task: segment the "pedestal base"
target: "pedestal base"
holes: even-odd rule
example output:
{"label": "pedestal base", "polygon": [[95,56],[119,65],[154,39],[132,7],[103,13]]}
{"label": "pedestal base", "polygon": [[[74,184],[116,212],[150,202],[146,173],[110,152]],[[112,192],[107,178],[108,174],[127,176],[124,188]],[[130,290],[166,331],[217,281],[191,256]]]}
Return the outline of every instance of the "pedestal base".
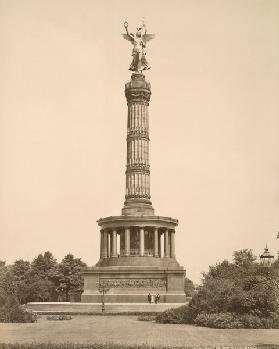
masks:
{"label": "pedestal base", "polygon": [[173,269],[164,269],[161,267],[149,267],[145,266],[141,267],[131,266],[111,266],[109,267],[98,267],[88,268],[84,273],[84,291],[81,297],[81,302],[88,302],[97,303],[102,301],[103,293],[103,288],[105,293],[105,303],[148,303],[148,295],[152,296],[152,302],[155,298],[155,294],[160,296],[159,303],[184,303],[186,299],[184,291],[184,284],[185,270],[180,267]]}
{"label": "pedestal base", "polygon": [[186,303],[161,303],[157,304],[139,303],[105,303],[105,310],[102,306],[102,302],[96,303],[82,303],[60,302],[35,302],[27,303],[26,307],[31,310],[39,314],[62,314],[83,315],[120,314],[134,314],[159,313],[172,308],[176,308],[189,303],[190,299],[186,299]]}

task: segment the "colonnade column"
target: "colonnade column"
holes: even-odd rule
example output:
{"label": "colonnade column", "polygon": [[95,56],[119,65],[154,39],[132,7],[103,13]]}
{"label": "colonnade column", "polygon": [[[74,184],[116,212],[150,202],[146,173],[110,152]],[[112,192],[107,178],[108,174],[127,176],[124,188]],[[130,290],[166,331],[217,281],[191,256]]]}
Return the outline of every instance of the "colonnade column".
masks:
{"label": "colonnade column", "polygon": [[100,230],[100,258],[103,258],[103,232],[104,231]]}
{"label": "colonnade column", "polygon": [[104,230],[103,233],[103,258],[107,258],[108,254],[107,255],[108,250],[107,252],[108,238],[108,234],[107,230]]}
{"label": "colonnade column", "polygon": [[117,231],[115,228],[112,233],[112,253],[111,257],[117,257]]}
{"label": "colonnade column", "polygon": [[142,228],[140,228],[140,256],[144,256],[144,229]]}
{"label": "colonnade column", "polygon": [[171,231],[171,237],[170,235],[171,239],[171,248],[170,257],[173,258],[175,257],[175,231],[173,231],[175,230]]}
{"label": "colonnade column", "polygon": [[154,230],[154,257],[158,257],[158,228],[155,227]]}
{"label": "colonnade column", "polygon": [[164,257],[169,257],[169,248],[168,233],[168,229],[165,229],[164,234]]}
{"label": "colonnade column", "polygon": [[107,258],[110,258],[111,254],[111,236],[110,232],[107,232]]}
{"label": "colonnade column", "polygon": [[129,228],[125,228],[125,256],[129,256],[130,254],[130,230]]}

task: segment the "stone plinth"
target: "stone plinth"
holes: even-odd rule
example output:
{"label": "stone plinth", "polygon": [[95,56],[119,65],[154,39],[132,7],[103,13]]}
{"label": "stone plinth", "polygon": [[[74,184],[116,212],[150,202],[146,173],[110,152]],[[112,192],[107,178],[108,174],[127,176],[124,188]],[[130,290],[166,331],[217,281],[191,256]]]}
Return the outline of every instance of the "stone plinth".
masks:
{"label": "stone plinth", "polygon": [[[95,303],[90,302],[88,303],[82,303],[60,302],[31,302],[27,304],[27,308],[39,314],[81,314],[103,314],[101,302]],[[161,303],[157,304],[139,303],[105,303],[105,314],[124,314],[133,313],[131,314],[140,313],[156,313],[162,312],[168,309],[178,307],[185,304],[183,303]],[[188,303],[190,299],[186,299],[186,303]]]}
{"label": "stone plinth", "polygon": [[148,303],[148,294],[154,295],[159,294],[161,303],[184,303],[186,300],[185,294],[182,290],[184,289],[184,276],[185,274],[183,269],[178,270],[167,270],[151,267],[121,267],[97,267],[87,270],[84,275],[85,285],[85,291],[82,295],[82,302],[102,302],[102,294],[99,290],[99,285],[102,284],[106,286],[107,290],[105,297],[106,303]]}

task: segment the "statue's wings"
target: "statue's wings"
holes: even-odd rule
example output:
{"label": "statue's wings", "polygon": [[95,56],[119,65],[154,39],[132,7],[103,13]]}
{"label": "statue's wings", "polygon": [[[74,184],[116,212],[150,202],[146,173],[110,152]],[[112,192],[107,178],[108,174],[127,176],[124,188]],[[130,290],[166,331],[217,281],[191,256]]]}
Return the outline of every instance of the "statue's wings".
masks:
{"label": "statue's wings", "polygon": [[133,40],[130,36],[126,34],[122,34],[123,38],[131,42],[133,42]]}
{"label": "statue's wings", "polygon": [[151,40],[155,37],[155,34],[144,34],[143,37],[143,41],[146,42],[150,41]]}

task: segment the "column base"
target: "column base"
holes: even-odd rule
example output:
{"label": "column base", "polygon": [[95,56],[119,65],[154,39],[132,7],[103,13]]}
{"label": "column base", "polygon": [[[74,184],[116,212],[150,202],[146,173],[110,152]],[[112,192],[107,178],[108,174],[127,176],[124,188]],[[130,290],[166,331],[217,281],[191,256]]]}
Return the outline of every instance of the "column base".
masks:
{"label": "column base", "polygon": [[127,199],[124,204],[124,206],[122,209],[122,215],[127,216],[154,216],[155,212],[151,202],[149,200],[145,199]]}

